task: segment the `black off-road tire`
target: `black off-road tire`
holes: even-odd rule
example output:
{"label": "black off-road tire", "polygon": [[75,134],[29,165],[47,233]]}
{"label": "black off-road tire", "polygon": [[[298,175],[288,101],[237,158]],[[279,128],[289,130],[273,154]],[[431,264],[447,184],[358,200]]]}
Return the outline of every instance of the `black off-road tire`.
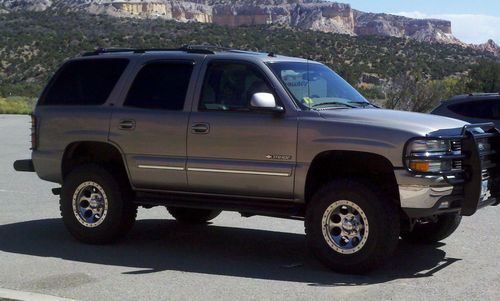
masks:
{"label": "black off-road tire", "polygon": [[445,214],[436,216],[437,220],[436,222],[430,221],[423,223],[418,221],[414,226],[412,231],[405,231],[401,233],[401,237],[405,240],[413,243],[428,244],[433,244],[442,240],[450,236],[459,226],[461,222],[462,216],[457,213],[451,214]]}
{"label": "black off-road tire", "polygon": [[[363,274],[381,265],[394,251],[398,243],[400,230],[398,209],[396,204],[389,198],[385,196],[368,182],[360,180],[355,179],[337,180],[333,181],[326,185],[315,194],[308,204],[305,223],[307,242],[314,255],[325,265],[334,271],[351,274]],[[323,217],[329,206],[333,206],[336,201],[350,201],[359,207],[365,214],[369,227],[369,231],[364,245],[357,251],[351,254],[342,253],[330,246],[326,238],[323,234]],[[324,233],[330,233],[326,229]]]}
{"label": "black off-road tire", "polygon": [[221,212],[220,210],[202,209],[193,208],[177,207],[167,207],[168,212],[178,221],[182,223],[191,224],[204,224],[213,219],[217,217]]}
{"label": "black off-road tire", "polygon": [[[68,174],[62,186],[60,201],[60,209],[62,218],[65,225],[68,230],[77,240],[91,244],[104,244],[113,242],[125,236],[134,224],[137,212],[137,206],[133,204],[131,198],[132,192],[126,178],[117,174],[113,175],[109,170],[97,165],[91,164],[78,166]],[[77,218],[73,210],[73,198],[78,187],[82,184],[89,181],[94,182],[101,186],[107,197],[108,204],[107,214],[100,225],[93,227],[89,227],[82,224]]]}

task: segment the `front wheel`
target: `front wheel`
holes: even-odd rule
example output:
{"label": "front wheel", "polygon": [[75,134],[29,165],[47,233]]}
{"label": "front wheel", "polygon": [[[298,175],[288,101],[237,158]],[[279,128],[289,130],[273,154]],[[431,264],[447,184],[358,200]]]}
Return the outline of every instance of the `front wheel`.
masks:
{"label": "front wheel", "polygon": [[86,243],[99,244],[111,242],[125,235],[131,228],[135,220],[137,208],[130,200],[130,191],[128,184],[119,177],[113,175],[108,170],[96,165],[90,164],[78,167],[69,173],[66,178],[62,187],[60,202],[60,208],[63,221],[69,232],[77,239]]}
{"label": "front wheel", "polygon": [[382,264],[387,257],[391,255],[397,245],[399,236],[399,217],[397,209],[391,199],[385,197],[369,184],[355,179],[351,180],[340,180],[334,181],[327,185],[314,196],[309,205],[306,216],[306,232],[308,244],[318,259],[328,267],[335,271],[353,274],[365,273]]}
{"label": "front wheel", "polygon": [[450,236],[457,229],[461,222],[461,217],[457,212],[452,214],[446,214],[434,216],[434,217],[418,219],[413,227],[412,231],[405,231],[401,233],[402,239],[415,243],[428,244],[432,244],[442,240]]}

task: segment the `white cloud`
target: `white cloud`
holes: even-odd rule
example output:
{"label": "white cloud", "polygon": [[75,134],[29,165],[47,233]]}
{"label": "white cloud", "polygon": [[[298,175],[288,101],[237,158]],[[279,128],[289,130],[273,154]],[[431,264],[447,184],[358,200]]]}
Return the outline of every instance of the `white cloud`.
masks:
{"label": "white cloud", "polygon": [[452,31],[455,36],[464,42],[477,44],[486,42],[489,39],[493,39],[495,42],[500,43],[500,17],[486,15],[472,14],[427,14],[417,11],[413,11],[411,12],[400,12],[394,14],[414,18],[431,18],[448,20],[452,22]]}

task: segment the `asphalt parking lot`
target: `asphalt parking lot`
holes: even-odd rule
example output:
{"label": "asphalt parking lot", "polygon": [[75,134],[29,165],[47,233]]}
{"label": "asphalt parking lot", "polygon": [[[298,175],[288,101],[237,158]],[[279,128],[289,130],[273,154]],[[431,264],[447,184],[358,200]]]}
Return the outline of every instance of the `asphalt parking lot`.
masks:
{"label": "asphalt parking lot", "polygon": [[32,173],[16,173],[12,168],[12,161],[29,157],[29,117],[0,115],[0,287],[8,289],[82,300],[348,300],[500,300],[500,234],[500,207],[487,208],[464,220],[453,236],[434,246],[417,246],[401,242],[393,259],[387,266],[369,275],[357,276],[336,274],[323,267],[307,252],[302,222],[262,217],[241,218],[237,213],[224,213],[207,226],[183,226],[176,223],[166,212],[165,208],[140,209],[137,224],[126,239],[114,245],[94,246],[78,243],[69,236],[60,220],[57,197],[52,195],[50,189],[57,186],[40,180]]}

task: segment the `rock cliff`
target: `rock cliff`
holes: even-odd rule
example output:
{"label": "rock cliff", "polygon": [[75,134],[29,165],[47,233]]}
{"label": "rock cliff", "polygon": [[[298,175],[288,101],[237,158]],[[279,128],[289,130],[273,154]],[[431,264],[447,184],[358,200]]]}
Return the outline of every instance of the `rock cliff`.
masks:
{"label": "rock cliff", "polygon": [[489,52],[493,54],[498,57],[500,57],[500,46],[490,39],[486,43],[482,44],[474,45],[468,45],[471,47],[475,49],[480,51]]}
{"label": "rock cliff", "polygon": [[209,0],[153,0],[133,1],[86,1],[92,3],[88,9],[94,12],[111,14],[115,16],[156,17],[176,20],[182,22],[197,21],[229,26],[277,24],[305,30],[310,30],[355,35],[376,35],[402,37],[407,37],[426,42],[460,43],[451,33],[451,22],[441,20],[417,20],[394,15],[366,13],[352,9],[349,4],[336,3],[332,2],[303,0],[291,1],[255,0],[251,1]]}
{"label": "rock cliff", "polygon": [[401,37],[406,37],[425,42],[435,42],[455,44],[464,44],[452,35],[451,21],[432,19],[413,19],[395,15],[367,13],[354,10],[355,26],[355,33],[359,35],[375,35]]}

